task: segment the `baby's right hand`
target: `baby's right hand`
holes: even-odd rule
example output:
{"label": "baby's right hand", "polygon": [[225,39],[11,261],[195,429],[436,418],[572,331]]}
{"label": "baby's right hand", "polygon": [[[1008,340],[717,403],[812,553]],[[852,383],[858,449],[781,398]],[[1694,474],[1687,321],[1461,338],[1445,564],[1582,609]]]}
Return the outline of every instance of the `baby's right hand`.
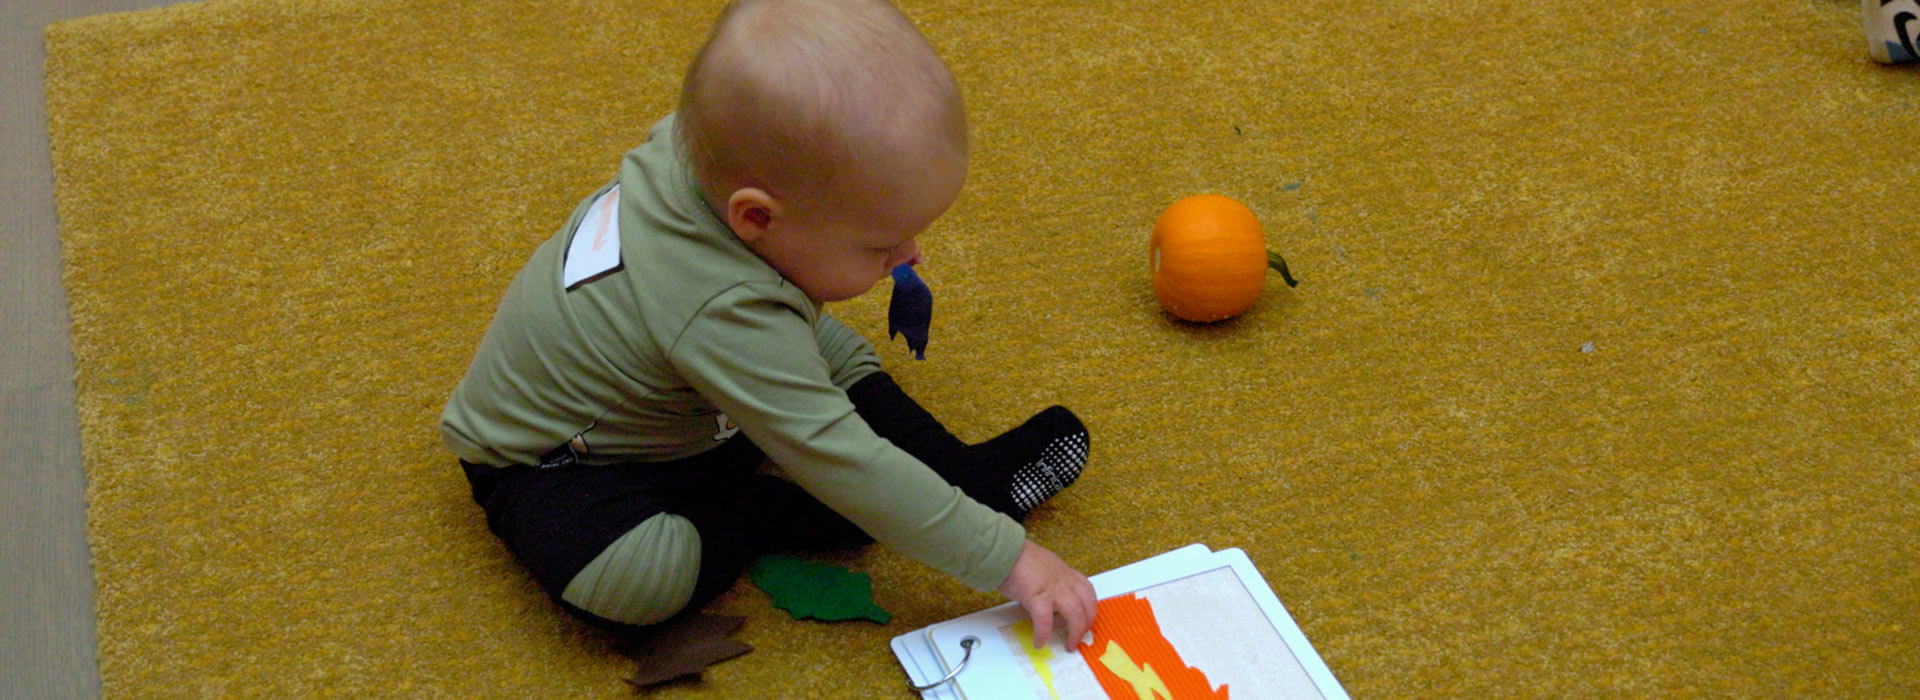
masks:
{"label": "baby's right hand", "polygon": [[1001,594],[1019,603],[1028,611],[1034,625],[1034,648],[1041,648],[1051,639],[1055,614],[1065,619],[1068,648],[1078,647],[1093,623],[1098,606],[1093,587],[1086,576],[1069,566],[1055,554],[1027,539],[1023,545],[1011,572],[998,589]]}

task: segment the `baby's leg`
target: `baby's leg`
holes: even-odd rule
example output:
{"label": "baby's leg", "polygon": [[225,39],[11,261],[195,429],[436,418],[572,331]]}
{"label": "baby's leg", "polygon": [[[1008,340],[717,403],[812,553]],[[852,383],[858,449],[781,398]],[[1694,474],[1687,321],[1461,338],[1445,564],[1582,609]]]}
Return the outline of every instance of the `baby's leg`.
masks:
{"label": "baby's leg", "polygon": [[668,511],[645,520],[610,545],[571,579],[562,596],[563,602],[590,615],[620,624],[645,625],[658,623],[685,609],[700,609],[730,589],[754,560],[769,551],[863,546],[872,542],[861,530],[790,482],[766,474],[745,474],[666,507]]}
{"label": "baby's leg", "polygon": [[742,436],[712,451],[679,462],[598,466],[580,465],[543,470],[528,466],[499,469],[475,465],[466,466],[476,499],[487,512],[489,525],[547,594],[566,609],[590,621],[613,627],[654,624],[686,609],[698,609],[733,585],[749,561],[765,550],[753,518],[776,508],[753,503],[757,468],[765,456]]}
{"label": "baby's leg", "polygon": [[662,622],[686,608],[693,599],[702,568],[702,539],[689,519],[671,512],[653,515],[617,539],[570,579],[560,598],[563,602],[596,617],[624,625],[649,625]]}
{"label": "baby's leg", "polygon": [[541,589],[564,608],[600,624],[647,624],[664,619],[689,603],[703,552],[687,518],[665,512],[669,501],[659,473],[644,465],[599,466],[577,465],[548,469],[525,466],[498,468],[466,464],[476,501],[487,511],[489,526],[533,577]]}
{"label": "baby's leg", "polygon": [[1076,480],[1088,458],[1090,439],[1085,426],[1067,409],[1057,406],[1046,409],[1018,427],[982,444],[966,446],[912,399],[884,372],[876,372],[859,381],[847,391],[859,413],[879,435],[921,460],[974,499],[1017,520]]}

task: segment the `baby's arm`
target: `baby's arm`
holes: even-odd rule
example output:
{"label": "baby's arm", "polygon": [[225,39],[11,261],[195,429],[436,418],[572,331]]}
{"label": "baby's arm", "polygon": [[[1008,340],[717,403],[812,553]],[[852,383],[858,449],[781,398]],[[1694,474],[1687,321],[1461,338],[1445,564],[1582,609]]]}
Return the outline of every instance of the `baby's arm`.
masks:
{"label": "baby's arm", "polygon": [[1068,565],[1055,554],[1028,539],[1024,544],[1007,579],[997,588],[1001,594],[1019,603],[1028,611],[1034,626],[1033,641],[1035,648],[1042,648],[1051,638],[1055,614],[1064,619],[1067,625],[1062,629],[1069,648],[1075,648],[1081,643],[1093,623],[1097,609],[1097,601],[1093,587],[1087,577]]}
{"label": "baby's arm", "polygon": [[871,344],[865,339],[823,311],[814,331],[822,356],[827,362],[832,382],[843,391],[849,389],[861,379],[881,370],[882,365]]}
{"label": "baby's arm", "polygon": [[[1005,582],[1018,558],[1026,535],[1018,522],[973,500],[914,457],[875,434],[836,382],[850,364],[824,357],[813,325],[803,316],[813,309],[802,299],[776,299],[777,291],[747,284],[716,297],[676,340],[669,358],[678,374],[739,426],[741,431],[799,486],[877,540],[921,562],[948,573],[975,590],[988,591]],[[862,352],[845,353],[851,358],[872,353],[860,342]]]}
{"label": "baby's arm", "polygon": [[[1067,564],[1054,553],[1026,539],[1008,577],[996,590],[1029,611],[1034,623],[1036,648],[1043,646],[1051,633],[1056,614],[1068,624],[1062,629],[1071,645],[1081,639],[1092,624],[1097,604],[1093,589],[1087,577]],[[880,363],[869,343],[824,312],[816,329],[816,337],[830,368],[834,383],[845,390],[863,377],[880,370]]]}

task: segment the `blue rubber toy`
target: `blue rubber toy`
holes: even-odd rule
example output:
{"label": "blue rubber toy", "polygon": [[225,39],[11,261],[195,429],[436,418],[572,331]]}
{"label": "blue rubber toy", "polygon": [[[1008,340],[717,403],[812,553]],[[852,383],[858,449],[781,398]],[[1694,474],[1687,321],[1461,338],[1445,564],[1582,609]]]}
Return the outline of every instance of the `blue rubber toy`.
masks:
{"label": "blue rubber toy", "polygon": [[908,348],[915,353],[916,359],[924,360],[926,347],[928,343],[932,311],[932,297],[929,287],[913,270],[911,264],[902,264],[895,267],[891,273],[894,283],[888,311],[889,341],[902,334],[906,337]]}

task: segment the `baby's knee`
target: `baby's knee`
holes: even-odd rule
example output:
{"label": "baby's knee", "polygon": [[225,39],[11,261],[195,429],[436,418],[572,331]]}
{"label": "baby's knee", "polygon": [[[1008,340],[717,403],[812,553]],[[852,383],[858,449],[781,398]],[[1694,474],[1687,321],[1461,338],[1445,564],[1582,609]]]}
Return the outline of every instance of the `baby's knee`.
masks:
{"label": "baby's knee", "polygon": [[563,600],[591,614],[619,623],[645,625],[661,622],[685,608],[694,594],[701,563],[701,541],[693,524],[683,516],[661,513],[646,519],[618,539],[572,578],[562,595]]}

